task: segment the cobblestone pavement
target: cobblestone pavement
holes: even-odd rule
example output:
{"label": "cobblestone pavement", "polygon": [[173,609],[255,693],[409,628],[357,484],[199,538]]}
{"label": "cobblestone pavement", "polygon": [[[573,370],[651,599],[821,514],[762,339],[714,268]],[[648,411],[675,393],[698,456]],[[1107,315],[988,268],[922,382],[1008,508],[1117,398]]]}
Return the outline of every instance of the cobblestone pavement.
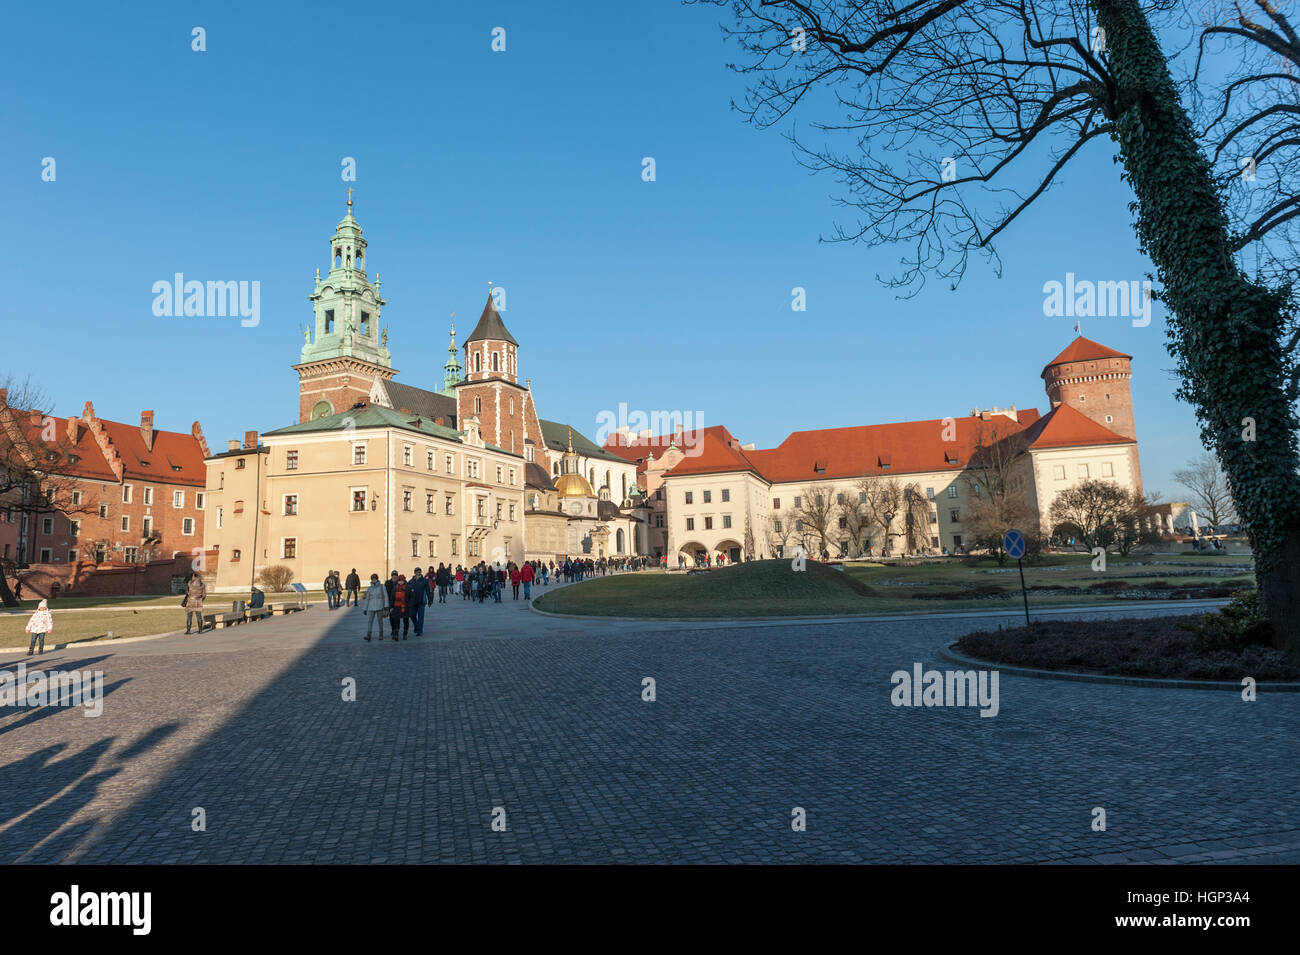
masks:
{"label": "cobblestone pavement", "polygon": [[[60,650],[38,659],[0,653],[0,665],[104,671],[104,710],[97,719],[67,707],[0,708],[0,860],[28,862],[1021,862],[1295,861],[1300,851],[1294,795],[1300,787],[1300,694],[1261,694],[1253,704],[1225,691],[1167,690],[1002,677],[999,715],[982,719],[974,708],[895,708],[889,675],[914,663],[949,670],[936,651],[983,622],[975,615],[844,622],[690,624],[611,622],[543,617],[508,599],[502,604],[432,606],[425,637],[365,644],[360,612],[315,606],[304,613],[209,634]],[[1093,807],[1106,809],[1107,831],[1091,831]],[[656,701],[641,700],[643,677],[656,680]],[[806,832],[790,826],[794,807],[807,811]],[[356,702],[342,700],[345,678],[356,680]],[[491,828],[495,806],[504,810],[506,832]],[[197,808],[204,811],[207,831],[191,830]]]}

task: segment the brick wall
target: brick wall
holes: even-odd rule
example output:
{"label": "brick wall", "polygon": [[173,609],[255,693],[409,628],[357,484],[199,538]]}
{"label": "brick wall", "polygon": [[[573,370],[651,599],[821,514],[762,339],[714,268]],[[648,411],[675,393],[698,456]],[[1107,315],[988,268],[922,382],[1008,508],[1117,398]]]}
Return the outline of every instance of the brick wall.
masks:
{"label": "brick wall", "polygon": [[[132,565],[107,563],[98,565],[80,561],[73,564],[35,564],[18,572],[23,585],[23,599],[51,598],[55,593],[91,596],[122,596],[136,594],[171,594],[173,578],[186,576],[191,570],[191,558],[185,557]],[[10,588],[16,581],[10,574]]]}

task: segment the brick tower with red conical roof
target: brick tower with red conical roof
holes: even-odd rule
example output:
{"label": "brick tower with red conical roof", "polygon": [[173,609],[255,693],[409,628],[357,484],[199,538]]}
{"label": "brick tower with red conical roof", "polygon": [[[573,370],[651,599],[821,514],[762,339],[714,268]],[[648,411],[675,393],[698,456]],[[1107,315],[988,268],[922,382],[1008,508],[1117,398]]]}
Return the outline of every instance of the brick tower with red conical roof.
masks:
{"label": "brick tower with red conical roof", "polygon": [[[1068,405],[1109,430],[1136,442],[1137,438],[1130,383],[1132,375],[1132,357],[1079,335],[1065,349],[1047,364],[1042,373],[1051,408]],[[1140,485],[1136,444],[1133,450],[1133,466]]]}

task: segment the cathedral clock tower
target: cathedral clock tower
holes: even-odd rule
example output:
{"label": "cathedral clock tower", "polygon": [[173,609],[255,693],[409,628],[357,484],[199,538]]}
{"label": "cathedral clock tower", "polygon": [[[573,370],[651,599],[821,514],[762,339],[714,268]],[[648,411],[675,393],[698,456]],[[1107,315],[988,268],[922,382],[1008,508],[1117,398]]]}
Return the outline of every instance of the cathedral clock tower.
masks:
{"label": "cathedral clock tower", "polygon": [[458,405],[458,422],[475,416],[480,422],[484,441],[531,461],[534,448],[543,446],[542,434],[529,383],[519,384],[517,362],[518,344],[506,328],[497,310],[493,297],[490,293],[479,321],[464,343],[464,378],[454,384]]}
{"label": "cathedral clock tower", "polygon": [[331,263],[327,277],[323,281],[318,268],[313,292],[309,297],[314,307],[314,327],[303,330],[304,342],[299,363],[294,366],[300,377],[300,422],[342,412],[367,399],[376,380],[388,381],[395,376],[387,343],[387,329],[380,332],[379,323],[383,304],[378,277],[372,285],[366,273],[366,241],[353,214],[350,188],[346,215],[337,225],[331,241]]}

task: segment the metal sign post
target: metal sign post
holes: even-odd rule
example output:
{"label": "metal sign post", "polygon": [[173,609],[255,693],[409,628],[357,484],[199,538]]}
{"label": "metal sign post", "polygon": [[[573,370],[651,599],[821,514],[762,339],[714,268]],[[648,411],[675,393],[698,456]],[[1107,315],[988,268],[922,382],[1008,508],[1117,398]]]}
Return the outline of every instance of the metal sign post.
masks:
{"label": "metal sign post", "polygon": [[1024,535],[1019,530],[1011,529],[1004,534],[1003,547],[1007,554],[1017,560],[1022,590],[1026,626],[1028,627],[1030,622],[1027,599],[1027,591],[1023,571],[1023,564],[1022,559],[1026,550],[1026,541]]}

